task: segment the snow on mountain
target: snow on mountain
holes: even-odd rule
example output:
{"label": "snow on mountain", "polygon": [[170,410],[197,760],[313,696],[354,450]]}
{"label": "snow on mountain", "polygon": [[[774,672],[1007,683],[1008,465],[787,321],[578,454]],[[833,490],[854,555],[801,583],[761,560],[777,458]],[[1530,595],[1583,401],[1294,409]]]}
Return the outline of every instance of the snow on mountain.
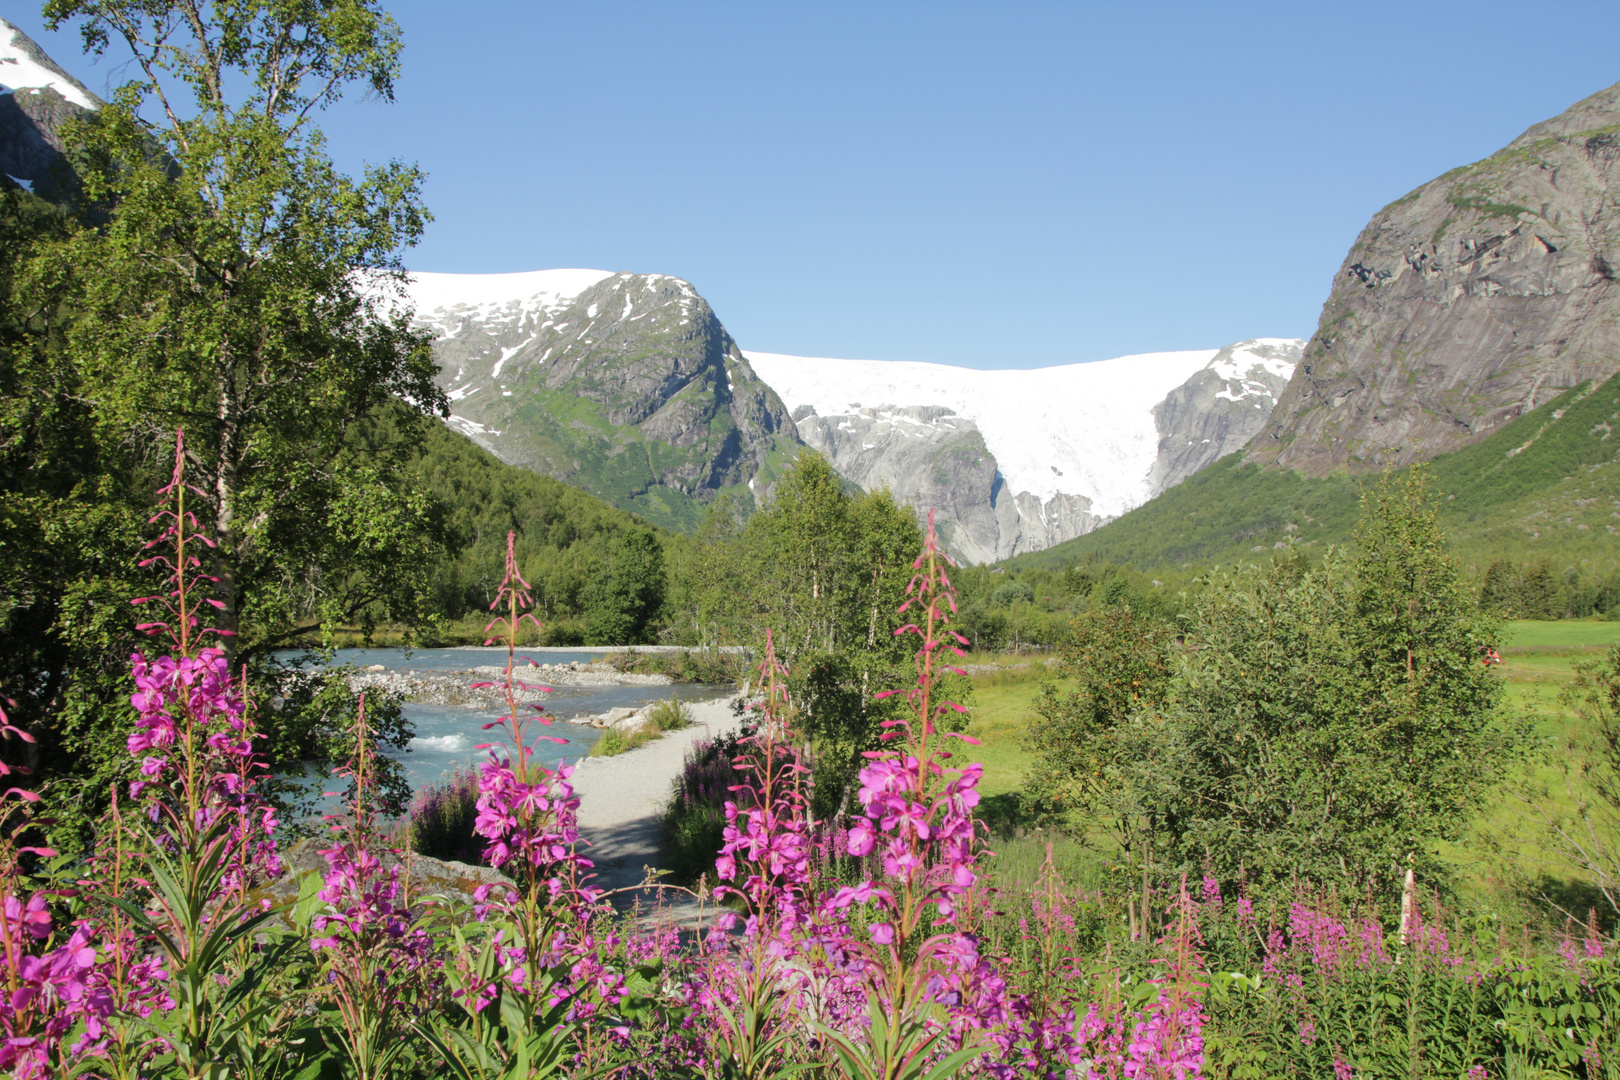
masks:
{"label": "snow on mountain", "polygon": [[560,311],[583,292],[604,279],[614,276],[613,272],[585,269],[559,269],[528,272],[492,274],[412,273],[407,291],[418,319],[452,333],[471,318],[480,322],[521,321],[523,317]]}
{"label": "snow on mountain", "polygon": [[942,406],[976,424],[1010,491],[1030,493],[1045,502],[1059,493],[1089,498],[1094,515],[1115,517],[1149,498],[1146,478],[1158,454],[1159,434],[1151,411],[1155,405],[1215,358],[1217,349],[1135,354],[1108,360],[1037,369],[976,370],[929,363],[798,357],[744,350],[757,372],[780,394],[791,411],[808,404],[823,418],[886,406]]}
{"label": "snow on mountain", "polygon": [[65,124],[100,106],[99,99],[47,55],[43,50],[16,26],[0,18],[0,172],[25,189],[55,202],[63,198],[76,184],[60,132]]}
{"label": "snow on mountain", "polygon": [[[844,478],[868,490],[885,487],[920,511],[936,509],[946,543],[964,561],[986,562],[1060,543],[1118,516],[1243,443],[1263,424],[1298,355],[1299,342],[1263,340],[1207,350],[1154,353],[1042,369],[983,371],[926,363],[814,358],[740,351],[692,284],[671,276],[563,269],[509,274],[411,274],[405,293],[417,324],[433,333],[441,383],[453,405],[449,423],[505,459],[559,477],[672,527],[691,528],[716,492],[741,485],[767,499],[775,462],[790,460],[801,443],[821,451]],[[633,445],[659,446],[658,455],[622,452]]]}
{"label": "snow on mountain", "polygon": [[1288,384],[1305,345],[1301,339],[1254,339],[1225,347],[1201,370],[1152,408],[1159,435],[1159,454],[1147,480],[1150,495],[1168,489],[1223,456],[1244,448],[1264,427],[1275,404]]}
{"label": "snow on mountain", "polygon": [[688,282],[666,275],[571,269],[494,275],[411,274],[402,296],[384,291],[378,301],[397,310],[404,300],[415,324],[432,335],[439,383],[452,403],[448,424],[505,460],[568,482],[665,527],[695,531],[708,505],[723,494],[767,499],[782,471],[802,448],[784,405],[751,369],[709,306]]}
{"label": "snow on mountain", "polygon": [[96,109],[99,103],[75,80],[48,62],[28,38],[15,26],[0,18],[0,94],[10,94],[20,90],[53,90],[65,100],[85,109]]}
{"label": "snow on mountain", "polygon": [[1304,344],[1293,339],[1256,339],[1219,349],[1143,354],[1043,369],[982,371],[925,363],[813,358],[746,352],[755,369],[783,398],[805,443],[826,455],[841,475],[868,490],[882,486],[920,510],[937,510],[947,545],[958,558],[971,562],[995,561],[1070,540],[1135,507],[1226,453],[1241,448],[1264,423]]}

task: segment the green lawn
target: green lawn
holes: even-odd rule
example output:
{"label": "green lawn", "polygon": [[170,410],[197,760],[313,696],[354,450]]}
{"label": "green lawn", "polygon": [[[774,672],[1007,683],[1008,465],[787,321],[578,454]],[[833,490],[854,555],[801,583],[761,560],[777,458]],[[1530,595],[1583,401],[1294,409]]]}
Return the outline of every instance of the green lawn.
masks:
{"label": "green lawn", "polygon": [[1572,619],[1552,621],[1520,620],[1508,622],[1506,644],[1509,649],[1520,650],[1600,648],[1620,643],[1620,622],[1603,619]]}
{"label": "green lawn", "polygon": [[967,734],[982,741],[982,746],[965,748],[966,756],[985,765],[985,773],[980,788],[982,794],[989,797],[1019,792],[1033,757],[1022,746],[1023,733],[1034,715],[1034,706],[1042,683],[1036,678],[1020,681],[1005,681],[1007,676],[998,674],[976,678]]}

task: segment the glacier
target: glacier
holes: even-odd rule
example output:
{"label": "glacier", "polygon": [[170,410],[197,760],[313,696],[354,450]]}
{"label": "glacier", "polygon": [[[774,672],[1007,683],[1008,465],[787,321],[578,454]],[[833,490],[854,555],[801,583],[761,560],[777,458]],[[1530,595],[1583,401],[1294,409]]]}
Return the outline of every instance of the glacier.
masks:
{"label": "glacier", "polygon": [[1141,504],[1220,456],[1239,449],[1260,429],[1297,363],[1302,340],[1254,339],[1215,349],[1136,354],[1107,360],[1034,369],[979,370],[929,363],[807,357],[744,350],[755,370],[784,400],[805,443],[827,455],[841,475],[864,488],[886,487],[920,512],[939,511],[948,548],[963,562],[992,562],[1073,539]]}
{"label": "glacier", "polygon": [[932,363],[803,357],[743,349],[755,369],[794,412],[806,404],[823,418],[857,413],[863,408],[941,406],[976,424],[1008,487],[1046,501],[1061,493],[1089,498],[1094,514],[1116,517],[1151,497],[1146,479],[1158,453],[1159,435],[1151,409],[1215,358],[1218,349],[1133,354],[1108,360],[1034,369],[977,370]]}

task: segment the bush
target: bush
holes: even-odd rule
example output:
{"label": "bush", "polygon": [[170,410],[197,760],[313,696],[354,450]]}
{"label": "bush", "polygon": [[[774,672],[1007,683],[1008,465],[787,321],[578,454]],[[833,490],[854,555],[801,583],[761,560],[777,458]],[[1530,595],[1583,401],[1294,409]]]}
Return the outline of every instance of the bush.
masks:
{"label": "bush", "polygon": [[646,713],[642,726],[629,731],[616,727],[607,729],[590,751],[590,756],[597,757],[613,756],[632,750],[656,739],[664,733],[690,727],[693,721],[689,707],[679,701],[678,696],[653,704]]}
{"label": "bush", "polygon": [[656,735],[644,728],[628,734],[618,728],[608,728],[591,748],[589,757],[602,757],[615,756],[645,744],[653,739]]}
{"label": "bush", "polygon": [[438,859],[475,863],[481,860],[484,840],[472,830],[477,817],[478,779],[477,769],[457,767],[442,785],[427,784],[420,789],[413,802],[405,826],[405,842],[414,853]]}
{"label": "bush", "polygon": [[647,725],[658,733],[680,730],[691,726],[693,721],[690,709],[675,696],[657,703],[647,713]]}
{"label": "bush", "polygon": [[649,653],[628,649],[610,655],[606,660],[616,671],[626,673],[666,675],[676,682],[736,686],[749,676],[750,664],[741,652],[721,652],[717,650],[681,650],[677,652]]}
{"label": "bush", "polygon": [[712,877],[725,825],[724,803],[735,796],[731,789],[743,783],[744,779],[736,770],[733,763],[739,753],[741,740],[752,733],[750,728],[715,739],[699,741],[688,751],[682,771],[676,780],[664,814],[665,840],[663,867],[670,870],[675,883],[690,884],[706,873]]}

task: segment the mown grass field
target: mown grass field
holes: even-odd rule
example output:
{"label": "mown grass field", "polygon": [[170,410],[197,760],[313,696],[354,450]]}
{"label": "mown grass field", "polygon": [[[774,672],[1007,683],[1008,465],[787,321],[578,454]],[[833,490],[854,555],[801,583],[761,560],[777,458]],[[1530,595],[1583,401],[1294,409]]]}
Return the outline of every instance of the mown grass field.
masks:
{"label": "mown grass field", "polygon": [[[1522,893],[1540,879],[1568,878],[1568,871],[1548,858],[1537,842],[1538,824],[1523,796],[1531,796],[1554,813],[1569,808],[1573,800],[1561,748],[1571,732],[1573,717],[1557,699],[1572,676],[1574,662],[1600,657],[1620,641],[1620,622],[1604,620],[1566,620],[1554,622],[1520,621],[1509,623],[1500,674],[1507,682],[1507,699],[1516,714],[1531,718],[1534,743],[1527,765],[1508,778],[1489,812],[1482,817],[1465,843],[1449,847],[1445,853],[1461,870],[1467,887],[1483,896]],[[983,743],[968,752],[986,767],[981,789],[990,807],[1005,808],[1021,789],[1035,756],[1025,745],[1025,735],[1034,717],[1043,682],[1063,687],[1043,664],[1022,658],[974,656],[971,663],[1009,669],[975,675],[968,732]],[[1043,834],[999,842],[1002,855],[998,876],[1030,877],[1051,837]],[[1057,838],[1054,855],[1073,872],[1097,866],[1108,854],[1099,850],[1087,857],[1073,840]]]}

